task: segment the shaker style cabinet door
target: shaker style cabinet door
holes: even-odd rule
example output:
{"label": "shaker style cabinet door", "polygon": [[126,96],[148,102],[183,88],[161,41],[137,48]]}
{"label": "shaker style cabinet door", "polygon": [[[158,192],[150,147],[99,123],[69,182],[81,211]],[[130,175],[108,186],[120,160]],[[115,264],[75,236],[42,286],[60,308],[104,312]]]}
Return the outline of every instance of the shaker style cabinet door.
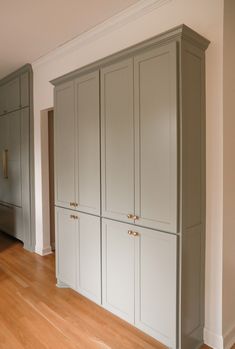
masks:
{"label": "shaker style cabinet door", "polygon": [[58,206],[70,208],[75,207],[76,198],[75,181],[75,134],[76,130],[74,104],[74,82],[68,82],[55,88],[55,132],[54,136],[55,142],[55,204]]}
{"label": "shaker style cabinet door", "polygon": [[101,245],[100,218],[92,215],[80,213],[77,213],[78,219],[78,230],[77,253],[77,266],[76,264],[77,272],[77,291],[93,301],[101,305]]}
{"label": "shaker style cabinet door", "polygon": [[134,239],[127,233],[130,225],[109,220],[103,219],[102,222],[102,279],[103,306],[108,310],[131,323],[134,323],[134,246]]}
{"label": "shaker style cabinet door", "polygon": [[177,258],[176,254],[177,248],[177,237],[174,235],[143,228],[135,227],[136,236],[134,237],[135,241],[135,249],[136,263],[135,268],[136,272],[135,281],[135,324],[137,327],[171,348],[176,348],[176,321],[177,277]]}
{"label": "shaker style cabinet door", "polygon": [[81,211],[93,214],[100,215],[100,145],[99,114],[99,110],[100,106],[99,101],[99,71],[98,71],[82,76],[75,80],[75,104],[76,126],[77,133],[76,138],[76,204],[76,208]]}
{"label": "shaker style cabinet door", "polygon": [[29,72],[24,72],[26,73],[21,74],[20,79],[20,90],[21,100],[20,105],[21,103],[21,108],[23,108],[29,106],[29,89],[30,91],[29,82]]}
{"label": "shaker style cabinet door", "polygon": [[5,90],[6,108],[6,112],[10,112],[16,110],[20,108],[20,84],[19,77],[16,78],[8,82],[5,86]]}
{"label": "shaker style cabinet door", "polygon": [[115,64],[109,65],[101,70],[101,116],[102,162],[102,216],[128,222],[132,222],[134,213],[134,126],[133,103],[133,59],[128,59]]}
{"label": "shaker style cabinet door", "polygon": [[76,288],[76,270],[77,248],[77,231],[78,219],[76,219],[76,211],[68,210],[60,208],[56,208],[55,214],[56,216],[55,222],[56,228],[56,270],[57,282],[60,282],[74,289]]}
{"label": "shaker style cabinet door", "polygon": [[135,123],[136,148],[135,169],[136,178],[135,187],[135,213],[138,218],[134,223],[147,227],[172,232],[176,232],[177,228],[177,116],[177,84],[176,77],[177,73],[176,66],[177,62],[176,51],[176,43],[171,43],[136,56],[134,57]]}
{"label": "shaker style cabinet door", "polygon": [[21,164],[21,111],[17,111],[11,113],[6,116],[8,120],[8,180],[8,191],[9,195],[8,200],[9,203],[16,206],[21,207],[22,203],[22,187]]}

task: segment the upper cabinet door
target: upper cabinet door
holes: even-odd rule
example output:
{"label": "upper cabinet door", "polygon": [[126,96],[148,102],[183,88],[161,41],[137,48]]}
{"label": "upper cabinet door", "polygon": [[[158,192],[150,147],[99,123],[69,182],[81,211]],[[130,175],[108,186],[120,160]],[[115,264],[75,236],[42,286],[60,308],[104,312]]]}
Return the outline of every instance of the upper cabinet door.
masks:
{"label": "upper cabinet door", "polygon": [[77,135],[76,140],[76,201],[77,209],[88,213],[100,215],[100,141],[99,118],[99,70],[81,77],[75,80],[75,106]]}
{"label": "upper cabinet door", "polygon": [[176,43],[167,45],[151,50],[135,57],[134,62],[135,110],[136,152],[135,165],[136,171],[135,196],[136,212],[137,217],[136,224],[156,229],[172,232],[177,232],[177,90]]}
{"label": "upper cabinet door", "polygon": [[29,106],[29,72],[24,72],[26,73],[21,74],[20,79],[20,84],[21,100],[20,105],[21,103],[21,108],[23,108]]}
{"label": "upper cabinet door", "polygon": [[102,158],[102,216],[128,222],[134,221],[127,215],[134,216],[134,127],[133,104],[133,60],[129,59],[106,67],[101,70],[101,106]]}
{"label": "upper cabinet door", "polygon": [[6,110],[5,93],[5,86],[3,85],[4,86],[0,86],[0,115],[3,115]]}
{"label": "upper cabinet door", "polygon": [[69,82],[55,88],[55,133],[54,137],[55,139],[55,204],[58,206],[70,208],[75,206],[76,199],[75,198],[75,131],[76,133],[75,124],[74,99],[74,82]]}
{"label": "upper cabinet door", "polygon": [[5,93],[6,105],[6,109],[5,111],[9,113],[10,112],[16,110],[20,108],[20,86],[19,77],[16,78],[8,82],[5,86]]}

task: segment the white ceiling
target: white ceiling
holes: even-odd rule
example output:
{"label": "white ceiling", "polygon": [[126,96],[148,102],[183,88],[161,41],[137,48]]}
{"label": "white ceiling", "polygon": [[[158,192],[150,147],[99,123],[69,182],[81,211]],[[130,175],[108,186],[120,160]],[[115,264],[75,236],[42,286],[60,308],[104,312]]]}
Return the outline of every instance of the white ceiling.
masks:
{"label": "white ceiling", "polygon": [[138,0],[0,0],[0,79],[26,63],[31,63],[52,50],[109,18],[133,4],[138,2]]}

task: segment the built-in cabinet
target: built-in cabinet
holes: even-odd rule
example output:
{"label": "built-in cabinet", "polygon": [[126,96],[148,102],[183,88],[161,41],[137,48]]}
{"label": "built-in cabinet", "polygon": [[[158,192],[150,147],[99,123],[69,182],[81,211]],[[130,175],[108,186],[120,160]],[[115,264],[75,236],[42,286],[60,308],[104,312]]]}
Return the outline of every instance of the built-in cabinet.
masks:
{"label": "built-in cabinet", "polygon": [[32,215],[33,195],[31,189],[31,185],[33,188],[32,177],[32,145],[30,140],[33,140],[32,117],[32,111],[30,101],[30,90],[32,96],[32,71],[30,66],[26,65],[18,71],[5,78],[0,81],[0,229],[24,242],[25,247],[30,250],[33,249],[33,232]]}
{"label": "built-in cabinet", "polygon": [[205,54],[208,41],[184,25],[166,33],[53,81],[55,88],[55,162],[57,277],[58,286],[63,287],[69,286],[173,349],[197,349],[203,341],[204,305],[204,243],[205,219],[204,156],[205,150],[204,137],[205,117],[204,90],[205,76],[204,72]]}

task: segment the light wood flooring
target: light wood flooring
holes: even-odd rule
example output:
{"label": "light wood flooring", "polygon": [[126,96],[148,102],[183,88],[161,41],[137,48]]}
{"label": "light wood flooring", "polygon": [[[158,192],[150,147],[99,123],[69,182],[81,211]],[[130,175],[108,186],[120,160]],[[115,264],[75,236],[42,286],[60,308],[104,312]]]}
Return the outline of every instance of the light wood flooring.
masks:
{"label": "light wood flooring", "polygon": [[[164,349],[165,347],[128,324],[109,313],[70,289],[58,289],[55,285],[55,276],[54,255],[42,257],[33,253],[29,253],[22,248],[22,244],[0,233],[0,349],[109,349]],[[204,349],[209,348],[204,345]]]}

